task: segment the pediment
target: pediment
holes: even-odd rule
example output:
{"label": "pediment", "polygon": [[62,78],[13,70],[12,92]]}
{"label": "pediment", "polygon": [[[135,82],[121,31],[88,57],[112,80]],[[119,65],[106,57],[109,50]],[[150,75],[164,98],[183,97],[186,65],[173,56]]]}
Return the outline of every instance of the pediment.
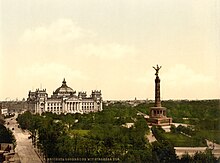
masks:
{"label": "pediment", "polygon": [[71,97],[67,99],[66,98],[66,102],[75,101],[80,101],[80,100],[77,96],[73,96]]}

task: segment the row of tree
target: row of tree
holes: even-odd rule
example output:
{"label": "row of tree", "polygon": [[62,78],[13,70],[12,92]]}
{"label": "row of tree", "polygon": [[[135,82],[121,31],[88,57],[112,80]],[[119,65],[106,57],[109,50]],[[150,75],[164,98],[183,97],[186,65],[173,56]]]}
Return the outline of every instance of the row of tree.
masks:
{"label": "row of tree", "polygon": [[[188,163],[191,159],[196,160],[194,157],[185,156],[180,159],[177,158],[173,145],[162,136],[164,131],[153,127],[152,130],[158,141],[151,144],[147,141],[146,134],[150,131],[144,117],[136,115],[140,109],[123,103],[117,103],[108,106],[104,106],[103,112],[84,114],[71,114],[63,115],[65,114],[58,115],[50,113],[45,113],[41,116],[37,115],[33,115],[29,112],[25,112],[24,114],[18,116],[18,121],[21,127],[21,128],[30,130],[33,134],[33,138],[37,138],[38,145],[43,151],[47,158],[52,158],[56,157],[65,158],[79,157],[90,158],[117,158],[121,161],[128,162],[184,162],[188,159]],[[134,124],[133,126],[129,128],[123,127],[127,121]],[[196,154],[196,159],[204,156],[202,155]],[[210,157],[213,157],[214,162],[218,160],[211,155]]]}
{"label": "row of tree", "polygon": [[[24,114],[18,116],[18,121],[21,127],[21,128],[30,130],[33,134],[33,137],[38,136],[38,145],[48,158],[55,157],[62,157],[66,158],[70,157],[101,158],[117,158],[124,161],[128,160],[139,161],[152,161],[151,146],[148,142],[145,136],[149,129],[145,120],[142,116],[137,116],[137,111],[134,109],[123,104],[117,104],[104,109],[104,111],[96,113],[92,113],[83,115],[79,114],[56,115],[51,113],[46,113],[41,116],[37,115],[33,115],[29,112],[25,112]],[[134,123],[134,127],[128,128],[122,126],[126,121]],[[87,130],[89,134],[80,134],[80,132],[73,132],[71,131],[80,131]]]}
{"label": "row of tree", "polygon": [[[211,150],[209,149],[208,149],[204,152],[197,152],[193,155],[191,156],[188,154],[187,153],[181,156],[181,158],[177,158],[174,148],[172,144],[164,135],[165,131],[160,127],[153,126],[152,128],[152,132],[155,136],[157,140],[157,141],[152,143],[153,149],[154,150],[152,150],[155,162],[164,162],[168,163],[169,162],[173,163],[177,162],[182,163],[218,163],[220,160],[220,158],[217,158],[213,155]],[[187,131],[188,132],[189,128],[182,126],[175,128],[173,125],[171,131],[171,132],[178,133],[185,131]],[[190,134],[191,132],[191,131],[189,132]],[[200,140],[197,141],[200,142]]]}
{"label": "row of tree", "polygon": [[[176,120],[180,121],[181,119],[186,118],[193,120],[194,118],[195,122],[200,122],[195,120],[219,120],[220,118],[220,100],[195,100],[197,101],[181,100],[177,101],[173,100],[169,100],[167,101],[162,101],[162,105],[167,108],[167,115],[171,117],[175,120]],[[147,114],[149,114],[150,108],[155,104],[152,102],[150,103],[143,103],[136,106],[136,110],[137,109]]]}
{"label": "row of tree", "polygon": [[16,141],[14,136],[10,129],[7,128],[3,125],[5,124],[0,123],[0,143],[12,143],[15,147],[16,145]]}
{"label": "row of tree", "polygon": [[12,132],[8,129],[2,124],[0,124],[0,143],[13,143],[15,146],[16,142]]}

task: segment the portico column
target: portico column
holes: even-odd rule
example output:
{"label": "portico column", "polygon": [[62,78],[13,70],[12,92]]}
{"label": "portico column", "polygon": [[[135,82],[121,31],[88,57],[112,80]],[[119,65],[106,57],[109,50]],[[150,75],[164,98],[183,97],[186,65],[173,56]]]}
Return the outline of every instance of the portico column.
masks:
{"label": "portico column", "polygon": [[65,113],[65,103],[66,102],[62,101],[62,112]]}
{"label": "portico column", "polygon": [[69,102],[69,108],[68,112],[70,112],[71,108],[71,102]]}
{"label": "portico column", "polygon": [[77,112],[77,102],[75,102],[75,112]]}
{"label": "portico column", "polygon": [[76,102],[76,109],[77,113],[79,109],[78,106],[79,108],[78,103],[79,102]]}
{"label": "portico column", "polygon": [[64,103],[64,111],[66,114],[67,110],[67,103]]}
{"label": "portico column", "polygon": [[35,115],[37,112],[36,102],[34,105]]}
{"label": "portico column", "polygon": [[69,109],[68,106],[69,108],[69,103],[67,101],[66,106],[66,111],[67,113]]}
{"label": "portico column", "polygon": [[79,110],[81,113],[82,109],[82,104],[83,103],[79,102]]}
{"label": "portico column", "polygon": [[75,112],[75,102],[73,102],[73,112]]}

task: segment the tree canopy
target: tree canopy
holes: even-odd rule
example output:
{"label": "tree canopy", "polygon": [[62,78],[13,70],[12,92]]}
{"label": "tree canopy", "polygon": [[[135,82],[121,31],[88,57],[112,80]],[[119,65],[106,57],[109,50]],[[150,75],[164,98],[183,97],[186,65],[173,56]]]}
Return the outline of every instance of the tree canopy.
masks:
{"label": "tree canopy", "polygon": [[[29,112],[26,112],[18,116],[18,121],[22,129],[27,129],[32,132],[32,137],[35,142],[37,141],[38,147],[42,149],[46,157],[51,158],[57,157],[62,158],[70,158],[74,157],[89,158],[117,158],[123,162],[176,162],[186,160],[190,161],[205,156],[197,154],[193,157],[184,156],[183,159],[178,159],[173,146],[173,142],[168,139],[167,136],[162,129],[153,127],[152,131],[158,141],[151,144],[147,141],[146,134],[150,131],[146,122],[143,116],[138,115],[139,111],[146,113],[149,113],[150,106],[154,105],[151,103],[145,103],[132,107],[131,105],[121,102],[116,102],[118,103],[103,106],[103,111],[101,112],[85,114],[65,114],[58,115],[50,113],[44,113],[41,115],[34,115]],[[189,117],[196,126],[195,131],[189,128],[181,127],[176,128],[174,127],[171,128],[172,132],[178,134],[182,132],[191,136],[195,136],[198,130],[202,129],[198,122],[201,122],[207,118],[210,118],[210,121],[216,120],[216,124],[218,121],[218,101],[169,101],[163,102],[163,106],[168,107],[168,116],[172,116],[177,122]],[[200,135],[194,138],[200,140],[199,142],[203,142],[204,139]],[[209,125],[216,126],[211,123],[203,126],[204,130]],[[125,127],[126,123],[134,124],[129,127],[131,128]],[[214,161],[218,160],[217,159],[209,155]],[[213,127],[213,129],[218,129],[217,127]],[[203,112],[197,114],[195,112]],[[208,107],[203,105],[209,105]]]}

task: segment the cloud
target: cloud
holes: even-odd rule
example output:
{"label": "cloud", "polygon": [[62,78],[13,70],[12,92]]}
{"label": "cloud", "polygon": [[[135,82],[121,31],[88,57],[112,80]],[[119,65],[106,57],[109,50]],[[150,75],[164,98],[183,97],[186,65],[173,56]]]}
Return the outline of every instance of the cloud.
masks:
{"label": "cloud", "polygon": [[131,56],[137,52],[137,50],[133,47],[128,47],[128,46],[115,43],[109,43],[100,45],[100,44],[98,45],[90,43],[91,44],[85,44],[81,46],[77,47],[79,48],[75,50],[78,54],[82,54],[84,52],[85,55],[88,56],[93,56],[98,57],[102,59],[117,59],[128,56]]}
{"label": "cloud", "polygon": [[[213,76],[206,75],[201,72],[195,71],[189,67],[183,64],[176,64],[167,69],[165,67],[160,70],[159,75],[159,76],[161,80],[161,98],[164,100],[169,98],[174,99],[184,99],[182,98],[190,99],[218,97],[219,95],[218,91],[215,90],[219,90],[219,86]],[[153,68],[152,70],[149,69],[146,74],[146,75],[138,77],[135,79],[138,84],[144,88],[146,87],[148,92],[148,97],[153,98],[154,98],[154,81],[155,77]]]}
{"label": "cloud", "polygon": [[39,43],[39,42],[43,43],[50,42],[55,42],[60,43],[77,40],[80,39],[87,37],[92,36],[92,32],[87,30],[85,30],[80,27],[70,19],[60,19],[54,22],[49,25],[40,26],[33,29],[28,29],[26,30],[21,38],[21,41],[24,42],[34,42]]}
{"label": "cloud", "polygon": [[86,75],[82,72],[76,68],[66,66],[61,64],[55,63],[48,63],[46,64],[34,64],[30,66],[28,66],[24,68],[20,68],[16,71],[15,76],[16,79],[20,79],[17,82],[17,88],[15,89],[19,90],[24,93],[31,89],[39,88],[40,84],[44,84],[42,88],[47,88],[49,94],[51,94],[54,90],[60,86],[63,79],[64,77],[66,80],[69,87],[75,86],[72,88],[75,89],[81,87],[82,83],[86,83],[88,79]]}
{"label": "cloud", "polygon": [[[25,79],[29,78],[30,79],[38,77],[46,77],[50,76],[50,78],[60,78],[67,77],[67,76],[71,78],[80,79],[86,79],[86,78],[79,70],[68,67],[65,65],[54,63],[51,63],[47,64],[36,64],[29,66],[31,67],[27,67],[19,69],[18,68],[17,75],[21,78],[25,78]],[[40,80],[42,80],[41,78]]]}
{"label": "cloud", "polygon": [[68,57],[74,54],[74,56],[86,57],[90,56],[97,57],[103,59],[118,59],[124,57],[130,56],[133,54],[137,53],[137,51],[134,47],[121,44],[114,42],[105,42],[98,37],[97,38],[98,34],[90,30],[81,27],[70,19],[60,19],[48,25],[43,25],[36,27],[32,29],[27,29],[21,37],[20,40],[20,47],[22,54],[26,53],[28,55],[34,52],[36,56],[39,55],[43,55],[48,56],[52,55],[60,58],[60,51],[64,55]]}
{"label": "cloud", "polygon": [[166,97],[168,93],[170,97],[177,98],[184,98],[184,97],[188,99],[204,98],[217,97],[218,95],[216,91],[219,88],[212,87],[217,84],[216,83],[214,76],[211,76],[205,75],[201,72],[196,72],[194,71],[190,68],[185,65],[181,64],[176,64],[169,69],[161,75],[162,83],[163,95]]}
{"label": "cloud", "polygon": [[214,81],[213,77],[211,76],[204,75],[201,73],[196,72],[191,69],[185,65],[181,64],[177,64],[172,67],[165,73],[161,75],[162,77],[166,79],[166,82],[173,86],[178,86],[180,85],[186,87],[190,87],[194,85],[202,84],[206,84]]}

